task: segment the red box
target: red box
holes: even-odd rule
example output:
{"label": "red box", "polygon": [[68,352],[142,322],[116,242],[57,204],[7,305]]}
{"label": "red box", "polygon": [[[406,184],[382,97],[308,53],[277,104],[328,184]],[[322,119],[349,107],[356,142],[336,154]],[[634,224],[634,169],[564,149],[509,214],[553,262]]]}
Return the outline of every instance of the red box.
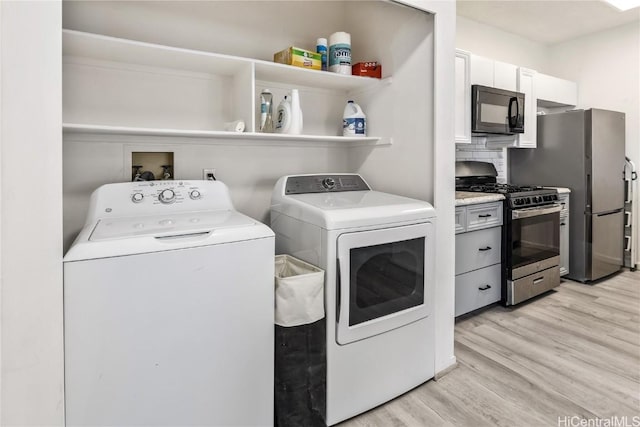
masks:
{"label": "red box", "polygon": [[382,68],[380,64],[374,61],[372,62],[361,62],[357,63],[352,66],[352,75],[356,75],[360,76],[371,77],[381,79],[382,71],[381,73]]}

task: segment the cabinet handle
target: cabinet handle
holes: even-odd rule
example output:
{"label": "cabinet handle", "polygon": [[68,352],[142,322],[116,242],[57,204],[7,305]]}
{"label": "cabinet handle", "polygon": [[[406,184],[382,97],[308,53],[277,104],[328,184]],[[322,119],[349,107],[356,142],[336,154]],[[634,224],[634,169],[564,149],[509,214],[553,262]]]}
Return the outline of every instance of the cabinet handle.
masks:
{"label": "cabinet handle", "polygon": [[479,248],[479,251],[487,251],[493,249],[489,246],[487,246],[483,248]]}
{"label": "cabinet handle", "polygon": [[560,223],[560,226],[563,226],[567,225],[563,222],[564,223]]}
{"label": "cabinet handle", "polygon": [[485,218],[490,217],[493,215],[489,214],[481,214],[477,216],[480,218]]}
{"label": "cabinet handle", "polygon": [[491,285],[488,284],[483,287],[479,287],[478,289],[482,291],[487,290],[491,288]]}
{"label": "cabinet handle", "polygon": [[539,284],[540,283],[544,281],[544,277],[541,277],[533,280],[533,285]]}

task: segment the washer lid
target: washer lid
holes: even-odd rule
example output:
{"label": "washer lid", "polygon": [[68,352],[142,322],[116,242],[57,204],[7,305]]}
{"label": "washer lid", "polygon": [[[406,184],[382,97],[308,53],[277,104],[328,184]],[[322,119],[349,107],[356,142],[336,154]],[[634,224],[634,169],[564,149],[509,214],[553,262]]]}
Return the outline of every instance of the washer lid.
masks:
{"label": "washer lid", "polygon": [[431,205],[427,202],[396,195],[375,191],[351,191],[347,192],[287,195],[281,198],[278,203],[272,205],[272,210],[315,224],[326,229],[336,229],[383,224],[426,219],[436,217],[435,211]]}
{"label": "washer lid", "polygon": [[255,221],[234,211],[228,210],[210,211],[179,213],[169,213],[162,215],[135,217],[103,218],[98,221],[89,238],[93,242],[117,239],[126,239],[145,236],[160,237],[182,236],[201,232],[203,233],[215,230],[254,225]]}

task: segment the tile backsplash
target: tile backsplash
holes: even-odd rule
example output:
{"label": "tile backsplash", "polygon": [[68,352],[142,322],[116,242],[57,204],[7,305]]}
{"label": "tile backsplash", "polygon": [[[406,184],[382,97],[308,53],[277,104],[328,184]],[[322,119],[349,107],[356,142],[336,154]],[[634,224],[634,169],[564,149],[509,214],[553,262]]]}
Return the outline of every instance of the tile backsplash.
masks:
{"label": "tile backsplash", "polygon": [[507,175],[506,156],[506,148],[486,148],[486,138],[480,137],[472,137],[472,144],[456,144],[456,160],[472,160],[493,163],[498,173],[497,181],[505,184]]}

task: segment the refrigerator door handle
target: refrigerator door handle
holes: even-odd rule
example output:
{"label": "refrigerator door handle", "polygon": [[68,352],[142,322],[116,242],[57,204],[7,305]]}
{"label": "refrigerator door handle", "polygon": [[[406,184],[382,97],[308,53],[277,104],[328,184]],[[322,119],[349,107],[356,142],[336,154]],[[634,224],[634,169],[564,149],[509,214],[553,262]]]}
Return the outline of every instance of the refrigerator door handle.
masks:
{"label": "refrigerator door handle", "polygon": [[591,185],[591,175],[587,173],[586,178],[586,187],[585,185],[586,190],[585,195],[586,193],[586,209],[589,214],[591,211],[592,198]]}
{"label": "refrigerator door handle", "polygon": [[601,217],[616,214],[624,210],[622,209],[624,208],[620,208],[614,210],[601,213],[596,214],[596,216]]}

